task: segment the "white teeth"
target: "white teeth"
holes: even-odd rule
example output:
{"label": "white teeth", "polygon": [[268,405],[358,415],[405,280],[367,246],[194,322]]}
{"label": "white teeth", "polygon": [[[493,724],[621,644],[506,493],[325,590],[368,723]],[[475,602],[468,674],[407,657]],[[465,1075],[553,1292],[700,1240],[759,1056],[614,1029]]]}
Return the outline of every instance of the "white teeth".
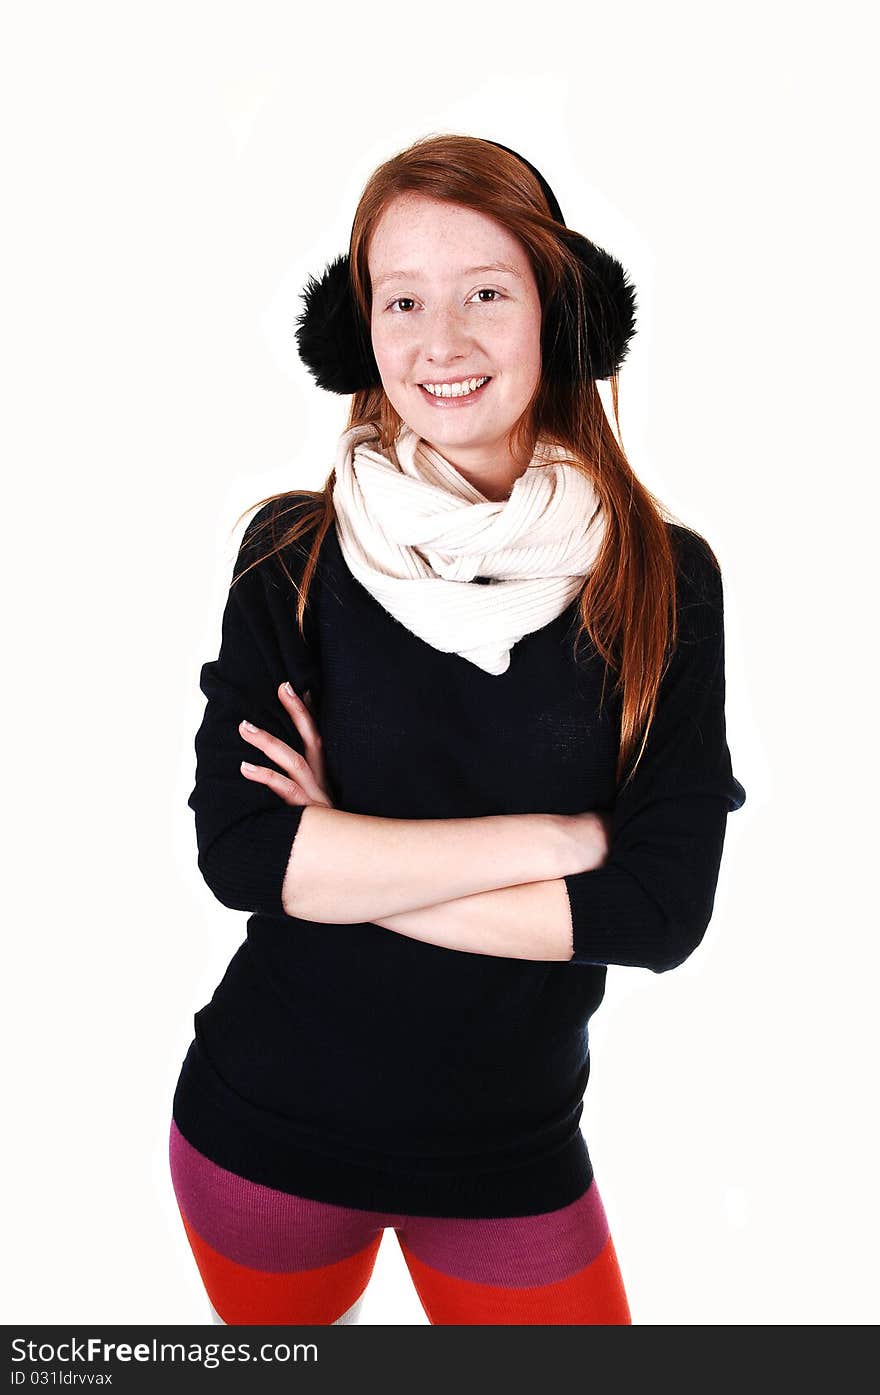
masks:
{"label": "white teeth", "polygon": [[425,383],[420,385],[433,395],[447,397],[467,395],[489,381],[488,377],[467,379],[460,383],[436,385]]}

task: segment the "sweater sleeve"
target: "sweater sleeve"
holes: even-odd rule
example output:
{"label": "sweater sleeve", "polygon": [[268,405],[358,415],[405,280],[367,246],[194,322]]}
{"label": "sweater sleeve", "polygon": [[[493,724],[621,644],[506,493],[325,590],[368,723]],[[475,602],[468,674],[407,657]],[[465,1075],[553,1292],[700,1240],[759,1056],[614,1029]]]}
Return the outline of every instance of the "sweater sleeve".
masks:
{"label": "sweater sleeve", "polygon": [[[280,766],[243,739],[238,725],[245,717],[304,755],[303,740],[277,694],[279,685],[288,679],[299,696],[313,685],[316,673],[314,646],[302,639],[296,619],[296,596],[278,563],[268,562],[253,567],[230,587],[223,614],[219,656],[201,666],[200,687],[208,702],[195,738],[196,780],[187,802],[195,817],[199,870],[212,893],[228,908],[283,916],[281,892],[286,869],[305,806],[289,806],[264,784],[247,778],[239,769],[242,760],[281,770]],[[255,527],[265,519],[271,503],[257,513],[245,531],[233,576],[268,549],[271,529],[260,533],[253,549]],[[286,556],[291,573],[300,580]]]}
{"label": "sweater sleeve", "polygon": [[602,867],[563,878],[570,903],[573,949],[571,964],[616,964],[645,967],[659,973],[678,966],[699,946],[711,919],[729,813],[743,806],[747,793],[733,774],[726,734],[722,579],[702,539],[675,525],[680,547],[676,591],[678,634],[674,653],[659,688],[654,718],[642,758],[632,780],[619,792],[612,814],[608,857]]}

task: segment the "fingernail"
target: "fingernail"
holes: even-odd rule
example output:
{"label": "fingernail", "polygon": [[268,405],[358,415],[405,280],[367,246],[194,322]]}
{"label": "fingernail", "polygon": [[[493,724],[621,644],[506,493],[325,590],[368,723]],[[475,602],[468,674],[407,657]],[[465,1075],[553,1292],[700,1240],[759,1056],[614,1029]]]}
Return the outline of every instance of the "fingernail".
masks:
{"label": "fingernail", "polygon": [[253,732],[257,732],[258,728],[254,724],[247,720],[243,720],[242,725],[248,730]]}
{"label": "fingernail", "polygon": [[289,681],[286,681],[284,686],[289,696],[296,698],[297,696]]}

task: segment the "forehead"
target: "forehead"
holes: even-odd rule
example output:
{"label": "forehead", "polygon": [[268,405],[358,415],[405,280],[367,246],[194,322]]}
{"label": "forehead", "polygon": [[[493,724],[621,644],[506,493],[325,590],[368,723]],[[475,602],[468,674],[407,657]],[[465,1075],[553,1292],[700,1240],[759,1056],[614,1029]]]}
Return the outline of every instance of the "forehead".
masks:
{"label": "forehead", "polygon": [[398,270],[414,273],[447,266],[462,271],[477,262],[504,261],[522,273],[528,269],[528,261],[524,248],[509,230],[476,209],[415,194],[403,194],[395,197],[384,209],[374,228],[368,247],[368,264],[373,278]]}

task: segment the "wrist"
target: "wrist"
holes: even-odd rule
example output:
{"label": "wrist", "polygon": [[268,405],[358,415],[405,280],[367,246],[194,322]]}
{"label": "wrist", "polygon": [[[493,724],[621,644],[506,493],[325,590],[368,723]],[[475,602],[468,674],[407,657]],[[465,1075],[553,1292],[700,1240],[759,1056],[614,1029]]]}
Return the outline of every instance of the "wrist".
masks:
{"label": "wrist", "polygon": [[551,813],[539,816],[544,826],[539,830],[540,836],[536,838],[536,845],[540,845],[544,861],[540,879],[545,880],[559,879],[582,869],[584,853],[583,846],[583,825],[577,825],[576,820],[583,817]]}
{"label": "wrist", "polygon": [[561,878],[596,869],[601,866],[607,855],[608,845],[605,828],[600,817],[591,811],[569,815],[554,815],[557,825],[556,851],[557,855],[557,876]]}

